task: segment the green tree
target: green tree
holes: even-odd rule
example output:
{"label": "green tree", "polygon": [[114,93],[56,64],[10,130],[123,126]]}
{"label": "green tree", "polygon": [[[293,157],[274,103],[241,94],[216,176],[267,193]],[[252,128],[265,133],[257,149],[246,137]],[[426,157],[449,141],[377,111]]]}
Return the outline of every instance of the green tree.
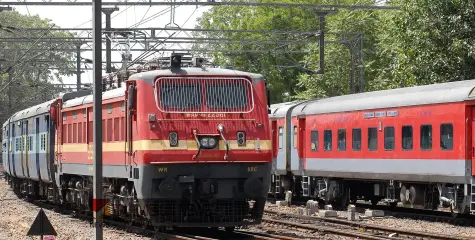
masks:
{"label": "green tree", "polygon": [[[264,54],[245,54],[235,58],[235,66],[241,70],[263,73],[269,82],[272,102],[279,102],[296,98],[309,98],[339,95],[349,93],[349,83],[351,66],[349,48],[342,43],[346,39],[341,37],[341,32],[363,33],[365,54],[365,79],[372,79],[376,73],[371,68],[378,63],[377,59],[378,55],[374,50],[378,30],[375,26],[379,18],[379,11],[361,11],[339,10],[339,13],[328,16],[326,20],[326,41],[331,42],[325,46],[325,75],[315,75],[310,73],[319,67],[318,37],[305,35],[301,36],[293,34],[281,34],[277,36],[259,33],[240,33],[218,32],[205,33],[200,37],[229,38],[236,40],[254,38],[265,41],[274,40],[280,40],[295,41],[295,44],[258,44],[248,43],[244,44],[236,43],[202,44],[198,47],[217,50],[221,49],[244,50],[265,48],[269,51]],[[230,30],[252,29],[257,30],[309,31],[315,31],[319,30],[318,18],[311,9],[293,8],[247,7],[237,7],[221,6],[214,7],[203,15],[199,22],[199,28]],[[263,0],[260,2],[276,2],[328,4],[334,4],[334,1],[317,0],[297,1],[293,0],[281,1]],[[341,0],[338,4],[366,4],[371,5],[374,1],[366,0]],[[220,64],[230,60],[225,55],[216,52],[213,56],[215,61]],[[307,53],[279,53],[274,50],[307,51]],[[286,99],[286,95],[290,95],[290,99]]]}
{"label": "green tree", "polygon": [[388,14],[382,22],[381,27],[385,28],[380,37],[380,57],[385,58],[387,69],[379,69],[378,83],[383,87],[390,87],[409,86],[470,79],[475,77],[474,40],[472,36],[475,28],[475,2],[466,0],[443,1],[431,0],[410,1],[404,0],[393,0],[389,4],[400,7],[401,12]]}
{"label": "green tree", "polygon": [[[53,25],[50,20],[42,19],[38,16],[26,16],[14,11],[0,12],[0,35],[5,40],[0,42],[0,104],[5,107],[0,109],[1,122],[3,122],[15,112],[36,104],[52,99],[53,95],[58,93],[59,89],[55,88],[51,83],[54,78],[61,82],[61,76],[73,74],[71,70],[75,68],[71,61],[74,56],[72,51],[58,51],[53,49],[74,49],[73,43],[67,42],[63,42],[45,41],[49,38],[73,37],[71,34],[54,30]],[[22,31],[21,28],[42,28],[51,30],[27,31]],[[12,91],[10,102],[11,110],[9,107],[8,90]],[[7,41],[9,38],[14,40]]]}

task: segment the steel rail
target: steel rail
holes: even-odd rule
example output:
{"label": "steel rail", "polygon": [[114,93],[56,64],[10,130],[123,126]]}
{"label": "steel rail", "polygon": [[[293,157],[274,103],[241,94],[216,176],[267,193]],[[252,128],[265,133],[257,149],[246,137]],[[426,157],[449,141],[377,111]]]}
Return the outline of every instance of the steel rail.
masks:
{"label": "steel rail", "polygon": [[[313,226],[285,221],[269,219],[270,218],[263,218],[262,221],[271,223],[280,224],[287,226],[291,226],[303,229],[312,230],[322,232],[324,232],[336,235],[352,237],[357,237],[361,239],[376,240],[387,239],[387,237],[379,236],[374,235],[366,233],[362,233],[354,231],[350,231],[331,227]],[[398,238],[394,238],[392,239],[396,239]]]}
{"label": "steel rail", "polygon": [[410,230],[398,229],[376,225],[370,224],[360,223],[352,221],[345,220],[332,218],[328,218],[309,216],[302,216],[293,214],[285,213],[269,210],[264,210],[265,213],[284,216],[294,218],[305,220],[318,221],[328,222],[366,229],[371,230],[381,231],[401,234],[402,235],[408,235],[418,237],[428,237],[432,239],[460,240],[467,240],[471,238],[453,236],[451,235],[446,235],[433,233],[419,232]]}

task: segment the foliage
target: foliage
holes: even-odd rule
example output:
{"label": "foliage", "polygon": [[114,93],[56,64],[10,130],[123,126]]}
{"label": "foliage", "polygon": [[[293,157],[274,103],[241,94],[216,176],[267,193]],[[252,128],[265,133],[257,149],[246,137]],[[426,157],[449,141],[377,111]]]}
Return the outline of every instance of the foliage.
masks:
{"label": "foliage", "polygon": [[[239,44],[235,42],[226,42],[202,44],[196,47],[218,50],[223,49],[239,50],[260,49],[268,49],[265,54],[245,54],[235,58],[235,67],[240,70],[262,73],[270,83],[272,102],[279,102],[297,98],[307,99],[333,96],[351,93],[350,80],[352,65],[349,47],[358,41],[348,41],[362,33],[364,64],[359,64],[357,52],[353,55],[354,59],[355,80],[359,78],[358,71],[363,66],[364,91],[368,91],[475,78],[474,40],[470,37],[475,28],[475,2],[466,0],[439,1],[435,0],[394,0],[386,2],[390,5],[397,6],[401,10],[352,10],[338,9],[338,13],[330,15],[326,18],[325,53],[325,75],[310,74],[308,70],[318,69],[319,61],[318,42],[316,38],[309,39],[303,44],[294,44],[283,46],[255,43]],[[318,30],[318,19],[310,9],[257,7],[239,7],[222,6],[214,7],[203,15],[199,22],[199,28],[228,29],[284,30],[313,31]],[[304,37],[290,34],[275,36],[258,33],[233,33],[211,32],[200,35],[202,37],[213,37],[230,38],[236,41],[240,39],[257,38],[262,40],[285,39],[305,39]],[[375,0],[309,0],[305,1],[285,0],[261,0],[261,2],[299,2],[321,4],[373,5]],[[229,64],[230,57],[216,52],[213,56],[218,64]],[[276,53],[275,49],[310,51],[302,54]],[[288,68],[275,67],[286,64]],[[286,93],[291,96],[286,98]]]}
{"label": "foliage", "polygon": [[[15,112],[51,99],[59,91],[50,83],[54,79],[61,81],[61,75],[72,75],[71,69],[75,67],[71,61],[73,57],[73,52],[68,52],[53,50],[58,48],[65,49],[74,49],[74,45],[68,42],[50,42],[44,40],[50,38],[58,38],[71,36],[69,33],[52,30],[25,31],[19,30],[22,28],[40,28],[47,29],[52,28],[53,24],[48,20],[42,19],[38,16],[28,16],[22,15],[15,11],[0,12],[0,31],[2,38],[14,38],[18,40],[14,41],[0,41],[0,93],[0,104],[5,107],[0,109],[1,122],[3,122]],[[10,101],[11,107],[9,107],[8,90],[12,92]]]}
{"label": "foliage", "polygon": [[463,0],[443,1],[429,0],[411,1],[395,0],[390,3],[402,9],[399,13],[388,13],[384,22],[387,34],[381,36],[381,56],[393,59],[387,61],[392,67],[391,71],[383,71],[381,79],[391,79],[393,83],[387,85],[400,86],[408,86],[471,79],[475,78],[475,61],[474,57],[475,51],[475,42],[471,36],[475,28],[475,5],[474,1]]}

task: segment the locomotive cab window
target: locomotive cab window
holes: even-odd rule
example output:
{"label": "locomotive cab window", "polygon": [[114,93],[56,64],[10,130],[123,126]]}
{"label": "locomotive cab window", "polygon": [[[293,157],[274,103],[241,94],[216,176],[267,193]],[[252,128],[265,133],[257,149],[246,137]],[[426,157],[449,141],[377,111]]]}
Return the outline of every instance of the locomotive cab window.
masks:
{"label": "locomotive cab window", "polygon": [[331,151],[332,149],[332,130],[325,130],[324,133],[324,151]]}
{"label": "locomotive cab window", "polygon": [[220,84],[210,84],[206,86],[206,103],[209,108],[218,109],[237,109],[244,108],[248,107],[248,100],[249,98],[245,83],[243,82],[232,82],[234,83]]}
{"label": "locomotive cab window", "polygon": [[346,129],[338,129],[338,151],[346,151]]}
{"label": "locomotive cab window", "polygon": [[420,134],[420,146],[422,150],[431,150],[432,148],[432,125],[422,125],[420,129],[421,129]]}
{"label": "locomotive cab window", "polygon": [[314,151],[318,151],[318,131],[316,130],[312,131],[311,132],[311,150]]}
{"label": "locomotive cab window", "polygon": [[403,126],[402,129],[402,149],[405,150],[412,150],[413,148],[413,130],[412,126]]}
{"label": "locomotive cab window", "polygon": [[197,108],[202,106],[202,97],[201,86],[198,84],[176,84],[169,82],[170,83],[161,84],[161,88],[160,95],[161,105],[167,109],[169,108],[186,109],[193,108]]}
{"label": "locomotive cab window", "polygon": [[451,123],[447,123],[445,124],[441,124],[440,127],[440,146],[441,150],[452,150],[453,148],[453,126]]}
{"label": "locomotive cab window", "polygon": [[394,127],[390,126],[392,127],[385,127],[384,130],[384,146],[385,150],[394,150],[395,146],[395,132]]}
{"label": "locomotive cab window", "polygon": [[376,151],[378,148],[378,135],[377,128],[368,128],[368,150],[372,151]]}
{"label": "locomotive cab window", "polygon": [[361,135],[362,137],[361,129],[357,128],[359,129],[352,129],[352,147],[353,151],[361,151]]}

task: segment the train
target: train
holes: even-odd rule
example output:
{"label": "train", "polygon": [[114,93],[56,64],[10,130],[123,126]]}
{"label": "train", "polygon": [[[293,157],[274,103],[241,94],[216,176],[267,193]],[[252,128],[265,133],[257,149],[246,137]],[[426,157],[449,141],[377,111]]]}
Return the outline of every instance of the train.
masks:
{"label": "train", "polygon": [[93,183],[93,124],[102,124],[103,168],[103,194],[108,201],[103,210],[105,217],[154,227],[158,230],[180,227],[204,227],[232,229],[236,227],[257,224],[261,222],[269,186],[272,157],[268,116],[269,106],[266,82],[261,74],[205,66],[203,59],[193,57],[192,66],[185,66],[179,54],[170,56],[168,68],[154,64],[154,69],[142,69],[131,73],[124,85],[102,92],[102,121],[98,123],[93,122],[93,97],[90,90],[67,93],[59,97],[13,114],[3,125],[3,156],[6,179],[16,193],[35,199],[43,199],[66,208],[91,212]]}
{"label": "train", "polygon": [[293,197],[317,199],[321,204],[332,204],[334,208],[342,208],[359,200],[364,200],[376,204],[383,202],[388,205],[435,210],[441,207],[451,208],[454,214],[475,214],[475,80],[460,81],[353,94],[326,98],[294,101],[271,105],[271,112],[269,118],[272,134],[272,161],[271,180],[269,196],[282,197],[286,192],[291,192]]}

